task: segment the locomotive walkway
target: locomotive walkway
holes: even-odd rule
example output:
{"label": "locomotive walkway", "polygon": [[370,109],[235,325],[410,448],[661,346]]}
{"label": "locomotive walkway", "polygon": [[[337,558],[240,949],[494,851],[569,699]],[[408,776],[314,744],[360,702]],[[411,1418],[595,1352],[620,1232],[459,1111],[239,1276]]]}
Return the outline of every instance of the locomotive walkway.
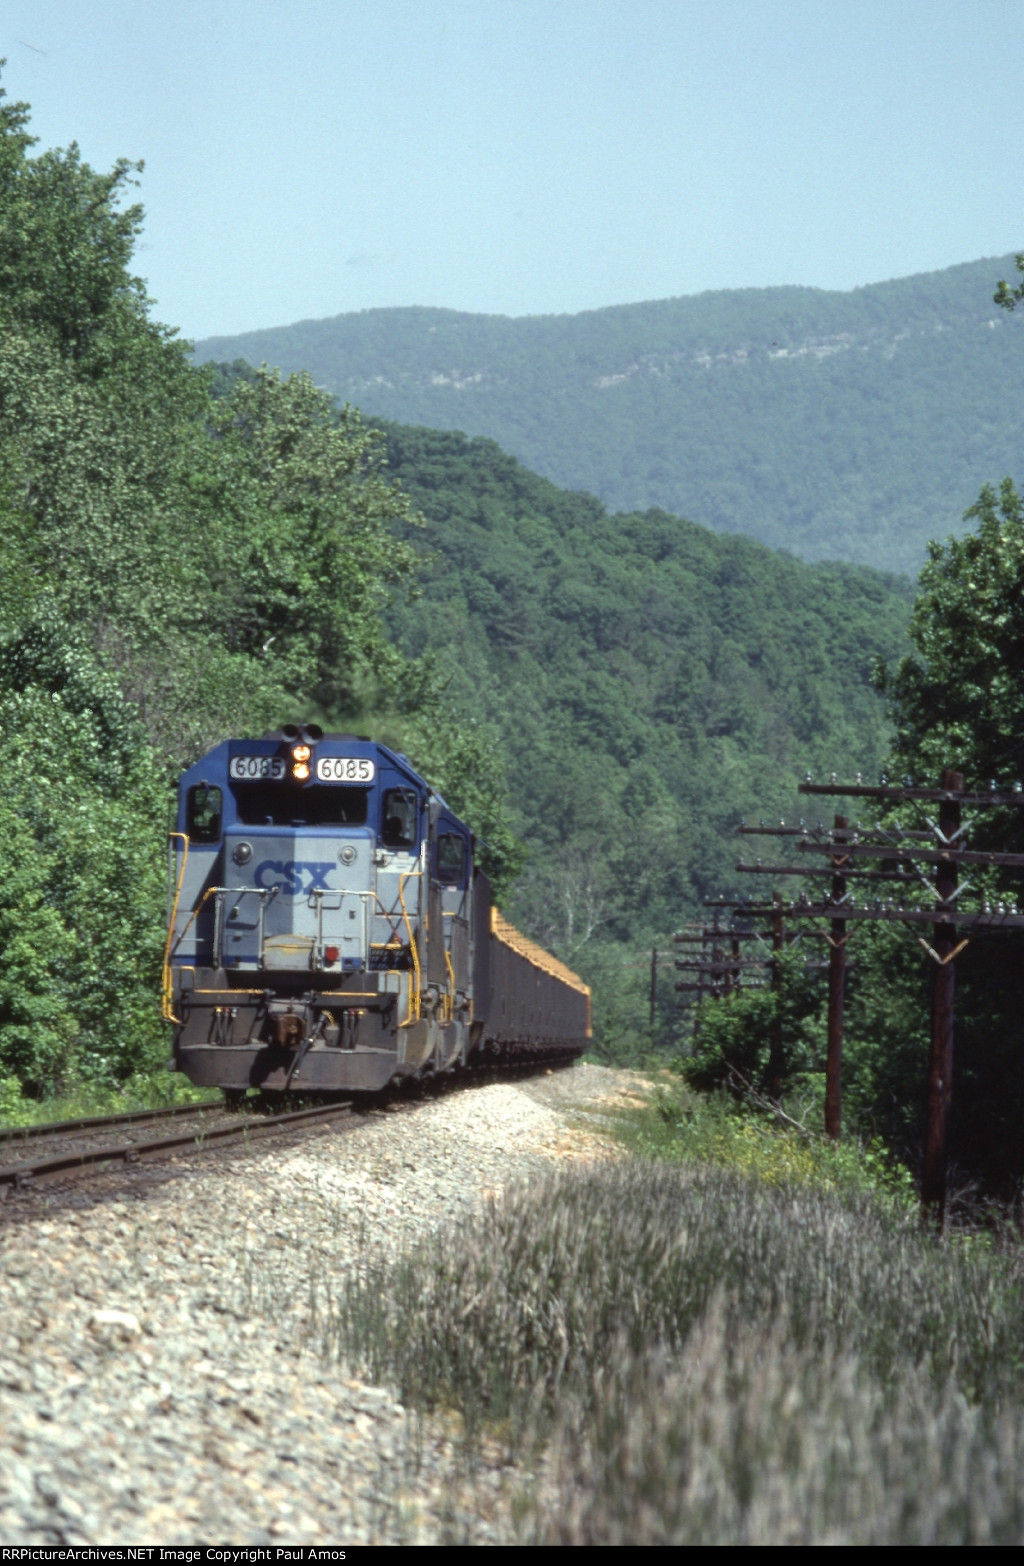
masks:
{"label": "locomotive walkway", "polygon": [[635,1084],[632,1074],[586,1065],[516,1082],[473,1087],[400,1113],[381,1111],[352,1136],[319,1135],[190,1161],[159,1183],[143,1182],[88,1205],[97,1183],[81,1185],[77,1207],[41,1212],[41,1195],[0,1208],[0,1425],[5,1433],[5,1463],[0,1469],[0,1538],[7,1544],[308,1544],[512,1542],[507,1473],[499,1461],[468,1476],[448,1429],[410,1419],[386,1388],[366,1385],[322,1356],[324,1303],[365,1253],[395,1255],[515,1179],[536,1176],[558,1160],[615,1156],[611,1143],[580,1125],[575,1111]]}

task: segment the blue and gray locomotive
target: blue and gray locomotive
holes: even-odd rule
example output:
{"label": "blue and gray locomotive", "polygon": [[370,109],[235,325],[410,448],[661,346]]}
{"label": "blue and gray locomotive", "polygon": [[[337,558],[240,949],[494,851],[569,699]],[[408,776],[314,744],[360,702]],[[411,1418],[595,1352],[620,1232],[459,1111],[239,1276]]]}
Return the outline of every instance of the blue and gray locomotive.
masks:
{"label": "blue and gray locomotive", "polygon": [[583,1053],[590,1036],[590,991],[569,969],[514,930],[493,906],[488,878],[474,865],[474,836],[403,756],[363,737],[306,727],[285,727],[259,740],[227,740],[187,770],[180,781],[177,824],[170,843],[171,907],[164,970],[164,1014],[174,1026],[174,1065],[194,1082],[237,1093],[252,1086],[270,1092],[376,1091],[392,1080],[494,1061],[562,1059]]}

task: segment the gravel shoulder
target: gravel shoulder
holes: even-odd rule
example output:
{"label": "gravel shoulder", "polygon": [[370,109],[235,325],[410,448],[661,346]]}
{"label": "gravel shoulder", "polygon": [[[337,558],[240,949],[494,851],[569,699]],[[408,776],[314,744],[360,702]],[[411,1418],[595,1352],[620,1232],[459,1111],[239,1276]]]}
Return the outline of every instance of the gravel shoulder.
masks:
{"label": "gravel shoulder", "polygon": [[587,1064],[515,1082],[472,1087],[400,1112],[381,1112],[347,1136],[324,1131],[286,1148],[267,1145],[207,1168],[201,1160],[180,1177],[125,1198],[0,1226],[0,1543],[17,1544],[367,1544],[512,1541],[508,1497],[515,1484],[498,1457],[468,1476],[452,1430],[407,1414],[388,1389],[366,1385],[319,1356],[317,1326],[325,1301],[365,1254],[396,1255],[516,1180],[529,1180],[560,1162],[619,1156],[601,1126],[604,1113],[646,1091],[639,1075]]}

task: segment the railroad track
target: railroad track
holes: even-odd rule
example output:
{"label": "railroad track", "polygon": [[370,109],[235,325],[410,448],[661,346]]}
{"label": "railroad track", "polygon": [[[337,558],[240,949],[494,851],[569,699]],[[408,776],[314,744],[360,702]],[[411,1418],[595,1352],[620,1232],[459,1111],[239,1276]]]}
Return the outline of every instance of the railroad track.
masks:
{"label": "railroad track", "polygon": [[[339,1102],[276,1114],[244,1114],[218,1124],[194,1126],[175,1134],[118,1141],[103,1140],[103,1133],[138,1129],[150,1122],[198,1115],[201,1120],[219,1110],[223,1114],[223,1104],[214,1102],[162,1111],[144,1111],[133,1114],[91,1118],[0,1132],[0,1141],[9,1145],[0,1156],[9,1156],[12,1142],[44,1139],[65,1144],[57,1153],[43,1147],[30,1157],[0,1166],[0,1201],[58,1176],[102,1172],[175,1152],[200,1151],[208,1147],[222,1147],[233,1141],[246,1143],[283,1130],[299,1129],[314,1122],[346,1119],[352,1115],[352,1103]],[[88,1145],[81,1145],[85,1133]],[[99,1145],[92,1145],[99,1133]]]}
{"label": "railroad track", "polygon": [[82,1132],[123,1127],[138,1127],[164,1120],[189,1116],[200,1116],[215,1112],[224,1112],[224,1101],[219,1097],[210,1101],[171,1107],[45,1123],[27,1126],[0,1129],[0,1145],[19,1142],[26,1143],[45,1137],[73,1136]]}
{"label": "railroad track", "polygon": [[[0,1205],[17,1193],[48,1189],[51,1181],[106,1174],[170,1154],[195,1152],[254,1141],[275,1132],[303,1129],[316,1123],[351,1119],[354,1105],[346,1100],[278,1113],[232,1113],[219,1098],[204,1103],[0,1129]],[[490,1079],[507,1080],[574,1063],[574,1054],[538,1062],[482,1063],[469,1073],[432,1080],[404,1098],[389,1091],[377,1096],[379,1103],[389,1099],[391,1108],[413,1109],[417,1097],[481,1085]],[[182,1129],[171,1135],[139,1136],[150,1126],[168,1122],[183,1121]],[[29,1152],[16,1160],[14,1154]]]}

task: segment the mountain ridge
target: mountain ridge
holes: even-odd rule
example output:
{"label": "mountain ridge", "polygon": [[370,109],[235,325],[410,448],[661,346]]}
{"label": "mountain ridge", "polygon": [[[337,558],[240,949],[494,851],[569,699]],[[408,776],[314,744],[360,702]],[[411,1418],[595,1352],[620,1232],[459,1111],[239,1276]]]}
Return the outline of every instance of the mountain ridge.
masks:
{"label": "mountain ridge", "polygon": [[794,285],[703,293],[561,315],[510,317],[415,306],[363,311],[197,343],[196,359],[267,361],[286,371],[307,369],[318,384],[377,418],[489,437],[537,472],[566,488],[591,491],[615,511],[657,507],[724,532],[740,532],[811,559],[840,558],[906,573],[918,570],[928,538],[952,532],[983,482],[997,480],[1020,462],[1019,408],[1024,392],[1024,346],[1016,341],[1020,323],[991,301],[997,277],[1012,273],[1012,258],[996,257],[844,291]]}

